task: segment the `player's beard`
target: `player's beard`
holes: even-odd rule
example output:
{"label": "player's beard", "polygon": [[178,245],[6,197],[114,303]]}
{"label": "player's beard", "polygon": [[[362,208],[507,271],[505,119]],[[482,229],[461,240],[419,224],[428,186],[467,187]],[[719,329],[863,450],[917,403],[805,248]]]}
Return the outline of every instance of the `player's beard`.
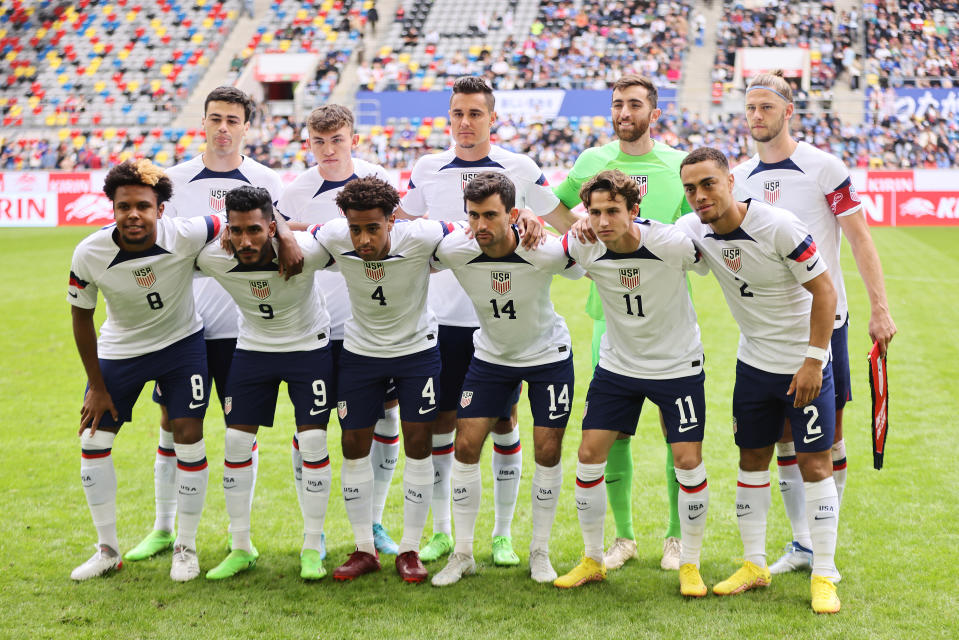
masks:
{"label": "player's beard", "polygon": [[770,141],[779,135],[785,125],[785,118],[781,118],[778,122],[767,124],[765,132],[761,134],[753,133],[751,129],[750,133],[754,140],[761,143],[765,143]]}
{"label": "player's beard", "polygon": [[623,130],[617,122],[613,122],[614,131],[619,140],[626,142],[635,142],[644,136],[648,130],[649,126],[649,118],[638,120],[634,120],[632,129],[628,130]]}

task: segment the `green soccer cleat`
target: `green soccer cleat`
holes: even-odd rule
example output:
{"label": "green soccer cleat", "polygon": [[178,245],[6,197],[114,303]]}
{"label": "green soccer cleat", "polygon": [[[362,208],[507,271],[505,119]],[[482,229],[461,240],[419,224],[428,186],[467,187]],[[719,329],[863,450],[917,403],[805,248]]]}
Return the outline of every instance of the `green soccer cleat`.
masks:
{"label": "green soccer cleat", "polygon": [[510,536],[495,536],[492,541],[492,552],[493,564],[496,566],[516,566],[521,562],[518,556],[513,550]]}
{"label": "green soccer cleat", "polygon": [[327,572],[323,564],[323,559],[319,551],[311,549],[305,549],[300,553],[301,570],[300,577],[306,580],[319,580],[326,576]]}
{"label": "green soccer cleat", "polygon": [[138,544],[124,555],[124,560],[133,562],[147,559],[157,554],[172,548],[174,543],[175,538],[174,533],[160,530],[153,530]]}
{"label": "green soccer cleat", "polygon": [[453,540],[451,534],[441,533],[434,533],[429,542],[420,551],[419,555],[421,562],[432,562],[449,553],[453,547]]}
{"label": "green soccer cleat", "polygon": [[252,547],[252,553],[238,549],[231,550],[229,554],[219,565],[207,572],[206,578],[210,580],[220,580],[229,578],[243,571],[253,568],[257,561],[259,554],[255,547]]}

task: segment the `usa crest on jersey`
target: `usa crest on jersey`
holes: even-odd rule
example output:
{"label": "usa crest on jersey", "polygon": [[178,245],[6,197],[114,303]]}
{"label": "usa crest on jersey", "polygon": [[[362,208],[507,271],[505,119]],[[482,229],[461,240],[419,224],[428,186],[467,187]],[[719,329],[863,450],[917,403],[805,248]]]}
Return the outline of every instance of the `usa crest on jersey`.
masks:
{"label": "usa crest on jersey", "polygon": [[511,282],[510,273],[505,271],[493,271],[491,274],[491,286],[494,291],[500,295],[504,295],[510,291],[511,287]]}
{"label": "usa crest on jersey", "polygon": [[770,204],[775,204],[779,199],[781,194],[780,187],[780,180],[766,180],[763,184],[765,201]]}
{"label": "usa crest on jersey", "polygon": [[209,194],[209,205],[212,212],[219,213],[225,209],[225,196],[228,190],[224,188],[211,188]]}
{"label": "usa crest on jersey", "polygon": [[461,175],[461,188],[464,192],[467,186],[475,177],[479,175],[480,172],[472,171],[470,172],[463,172]]}
{"label": "usa crest on jersey", "polygon": [[266,299],[270,294],[269,281],[265,280],[254,280],[249,282],[252,294],[259,299]]}
{"label": "usa crest on jersey", "polygon": [[621,285],[625,287],[629,291],[639,286],[640,282],[640,274],[638,268],[621,268],[619,271]]}
{"label": "usa crest on jersey", "polygon": [[461,397],[460,404],[462,408],[468,407],[471,403],[473,395],[473,391],[463,391]]}
{"label": "usa crest on jersey", "polygon": [[149,266],[148,266],[133,270],[134,279],[137,285],[144,288],[150,288],[156,283],[156,276],[152,269],[153,268]]}
{"label": "usa crest on jersey", "polygon": [[741,249],[737,248],[724,248],[722,251],[723,259],[727,267],[734,272],[738,272],[741,268]]}
{"label": "usa crest on jersey", "polygon": [[374,282],[381,280],[385,274],[384,262],[364,262],[365,274],[367,278]]}
{"label": "usa crest on jersey", "polygon": [[639,189],[639,194],[640,198],[644,197],[647,192],[648,180],[648,176],[644,175],[633,175],[629,177],[631,177],[636,183]]}

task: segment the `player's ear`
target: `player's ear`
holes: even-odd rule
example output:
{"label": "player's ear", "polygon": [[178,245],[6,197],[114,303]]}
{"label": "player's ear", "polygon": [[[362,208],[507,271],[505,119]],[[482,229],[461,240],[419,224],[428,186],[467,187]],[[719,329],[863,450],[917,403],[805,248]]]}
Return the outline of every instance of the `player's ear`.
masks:
{"label": "player's ear", "polygon": [[276,227],[277,227],[275,218],[271,220],[268,226],[268,230],[270,238],[271,237],[275,237],[276,235]]}
{"label": "player's ear", "polygon": [[160,203],[157,208],[157,217],[158,219],[162,217],[163,211],[164,211],[165,203]]}
{"label": "player's ear", "polygon": [[630,211],[630,215],[632,219],[639,217],[640,213],[640,203],[638,202],[633,205],[633,206]]}
{"label": "player's ear", "polygon": [[654,108],[650,113],[650,124],[655,123],[662,114],[662,110],[659,108]]}
{"label": "player's ear", "polygon": [[509,220],[510,224],[514,224],[518,218],[519,214],[519,209],[515,207],[509,212]]}
{"label": "player's ear", "polygon": [[395,221],[395,212],[391,212],[387,218],[387,230],[388,232],[392,231]]}
{"label": "player's ear", "polygon": [[357,147],[359,140],[359,135],[358,133],[354,133],[352,137],[351,145],[351,149],[355,149]]}

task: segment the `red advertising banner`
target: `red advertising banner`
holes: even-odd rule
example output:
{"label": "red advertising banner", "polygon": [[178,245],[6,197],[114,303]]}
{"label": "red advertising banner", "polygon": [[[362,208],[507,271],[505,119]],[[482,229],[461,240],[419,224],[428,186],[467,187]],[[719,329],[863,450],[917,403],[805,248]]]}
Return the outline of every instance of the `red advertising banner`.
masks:
{"label": "red advertising banner", "polygon": [[89,172],[77,172],[75,173],[54,173],[49,176],[49,190],[58,195],[58,224],[62,226],[89,225],[103,226],[114,221],[111,202],[102,192],[102,176]]}

